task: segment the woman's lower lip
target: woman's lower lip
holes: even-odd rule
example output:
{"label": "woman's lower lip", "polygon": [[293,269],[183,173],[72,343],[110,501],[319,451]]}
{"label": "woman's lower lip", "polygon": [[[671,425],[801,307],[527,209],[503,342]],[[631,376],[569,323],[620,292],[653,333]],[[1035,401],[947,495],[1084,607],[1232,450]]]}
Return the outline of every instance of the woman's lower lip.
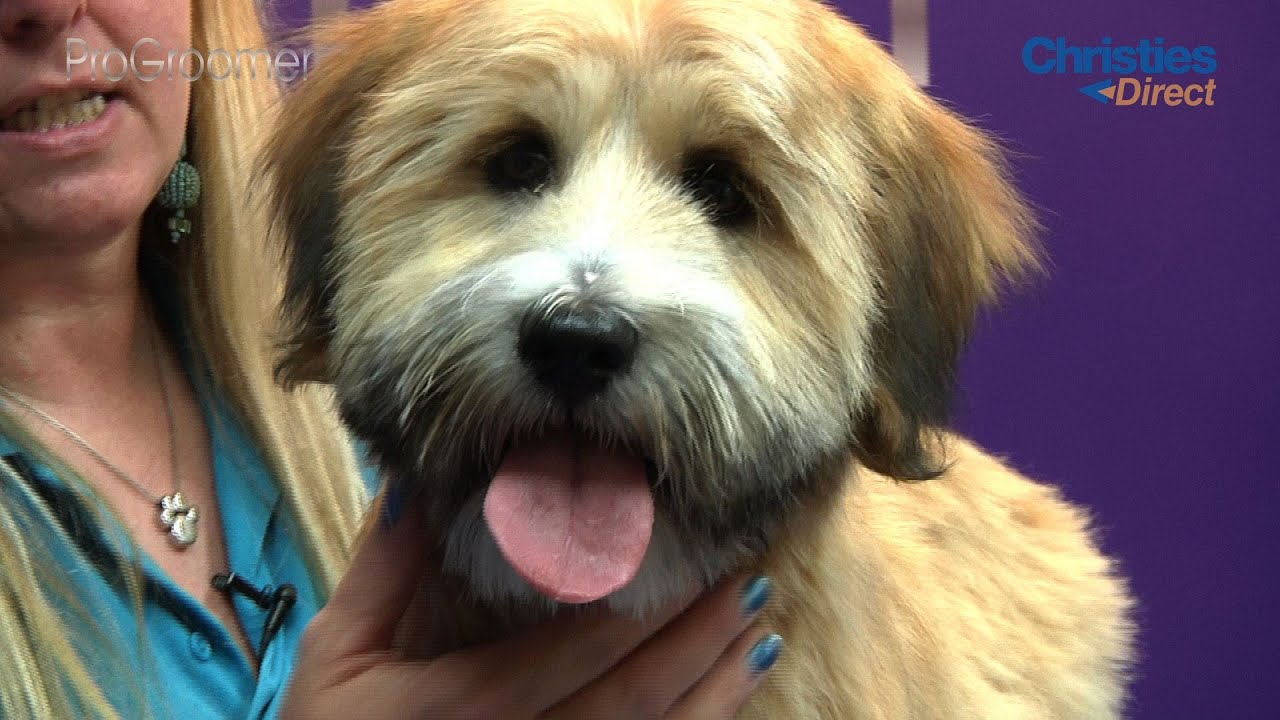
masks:
{"label": "woman's lower lip", "polygon": [[0,131],[0,152],[22,152],[37,153],[50,159],[67,158],[85,154],[98,150],[106,144],[119,121],[119,98],[109,99],[102,113],[92,120],[73,126],[42,132]]}

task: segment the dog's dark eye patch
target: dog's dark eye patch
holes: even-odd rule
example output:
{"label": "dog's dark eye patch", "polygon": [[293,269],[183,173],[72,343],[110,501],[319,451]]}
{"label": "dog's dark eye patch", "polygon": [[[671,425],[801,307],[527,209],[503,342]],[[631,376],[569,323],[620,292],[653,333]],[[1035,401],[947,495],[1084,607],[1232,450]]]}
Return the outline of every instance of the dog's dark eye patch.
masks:
{"label": "dog's dark eye patch", "polygon": [[682,185],[692,198],[702,206],[714,224],[725,229],[740,227],[756,215],[755,191],[749,177],[739,164],[723,151],[705,150],[686,155],[681,172]]}
{"label": "dog's dark eye patch", "polygon": [[513,134],[502,141],[501,147],[486,159],[484,169],[486,181],[495,190],[505,193],[539,193],[553,178],[556,170],[554,150],[544,134],[537,131],[527,130]]}

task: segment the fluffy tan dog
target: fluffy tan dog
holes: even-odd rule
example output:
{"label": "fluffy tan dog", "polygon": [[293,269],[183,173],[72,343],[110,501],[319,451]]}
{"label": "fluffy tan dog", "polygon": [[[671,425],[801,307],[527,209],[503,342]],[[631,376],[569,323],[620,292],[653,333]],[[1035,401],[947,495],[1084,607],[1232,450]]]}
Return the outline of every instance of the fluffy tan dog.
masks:
{"label": "fluffy tan dog", "polygon": [[439,535],[428,539],[438,567],[456,581],[446,608],[465,643],[487,635],[467,628],[511,628],[569,604],[606,603],[620,612],[639,612],[737,569],[758,568],[775,578],[779,595],[767,619],[788,641],[783,659],[743,718],[1114,718],[1121,712],[1132,649],[1127,588],[1093,540],[1084,512],[943,429],[956,359],[975,313],[1001,281],[1035,265],[1029,219],[991,141],[925,96],[874,42],[826,6],[801,0],[392,0],[318,31],[318,67],[293,93],[267,157],[290,255],[291,349],[282,369],[287,382],[332,382],[346,418],[392,477],[410,480]]}

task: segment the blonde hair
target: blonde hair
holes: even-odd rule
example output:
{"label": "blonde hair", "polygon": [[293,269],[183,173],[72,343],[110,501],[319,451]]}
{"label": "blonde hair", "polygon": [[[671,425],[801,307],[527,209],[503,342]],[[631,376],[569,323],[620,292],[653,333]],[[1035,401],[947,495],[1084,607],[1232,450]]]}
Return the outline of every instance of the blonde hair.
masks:
{"label": "blonde hair", "polygon": [[[260,66],[255,78],[244,72],[236,79],[194,82],[190,121],[194,129],[192,153],[204,185],[194,234],[174,256],[187,316],[182,319],[218,386],[260,448],[279,483],[323,600],[345,568],[368,500],[351,441],[341,425],[328,389],[312,385],[286,392],[274,382],[275,348],[272,335],[283,279],[267,244],[266,213],[245,202],[261,130],[268,125],[280,91]],[[102,617],[74,594],[74,582],[51,571],[50,548],[31,535],[30,526],[47,527],[55,543],[61,530],[42,502],[19,502],[25,482],[12,464],[0,461],[0,669],[0,714],[7,718],[131,717],[111,705],[94,667],[130,667],[131,663],[104,664],[101,657],[113,643],[122,652],[128,639],[103,627],[89,643],[83,633]],[[261,15],[253,0],[192,2],[194,48],[267,48]],[[76,475],[38,445],[14,418],[0,411],[0,433],[38,452],[72,481]],[[141,618],[140,569],[134,565],[125,581]],[[92,491],[81,481],[72,485],[93,509]],[[149,238],[143,238],[142,252],[148,252]]]}

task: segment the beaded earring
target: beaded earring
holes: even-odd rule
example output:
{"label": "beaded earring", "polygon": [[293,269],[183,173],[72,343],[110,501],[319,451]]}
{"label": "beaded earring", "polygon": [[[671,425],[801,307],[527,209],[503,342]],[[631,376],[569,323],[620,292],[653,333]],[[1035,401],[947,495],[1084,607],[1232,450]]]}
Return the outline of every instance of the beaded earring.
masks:
{"label": "beaded earring", "polygon": [[176,244],[182,239],[190,235],[192,230],[192,223],[185,213],[196,205],[201,191],[201,183],[199,174],[195,166],[185,160],[187,153],[187,143],[184,138],[179,159],[174,166],[157,196],[156,201],[160,206],[171,212],[167,225],[172,243]]}

